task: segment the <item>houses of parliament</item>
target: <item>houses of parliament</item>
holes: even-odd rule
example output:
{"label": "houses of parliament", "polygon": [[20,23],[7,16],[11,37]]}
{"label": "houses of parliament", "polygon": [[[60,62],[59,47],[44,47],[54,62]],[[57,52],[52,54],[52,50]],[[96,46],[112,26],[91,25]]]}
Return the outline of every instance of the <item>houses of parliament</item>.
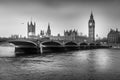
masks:
{"label": "houses of parliament", "polygon": [[88,38],[87,36],[79,35],[77,30],[73,29],[75,30],[70,29],[72,30],[64,30],[64,34],[62,37],[59,33],[57,36],[52,36],[51,33],[50,23],[48,23],[48,27],[47,31],[45,31],[41,30],[39,35],[37,37],[35,33],[36,33],[35,27],[36,29],[36,23],[31,21],[27,23],[27,37],[30,38],[46,38],[46,37],[50,39],[51,40],[64,40],[71,41],[82,42],[86,41],[90,42],[94,42],[95,40],[95,22],[94,17],[92,11],[90,17],[90,18],[88,22]]}

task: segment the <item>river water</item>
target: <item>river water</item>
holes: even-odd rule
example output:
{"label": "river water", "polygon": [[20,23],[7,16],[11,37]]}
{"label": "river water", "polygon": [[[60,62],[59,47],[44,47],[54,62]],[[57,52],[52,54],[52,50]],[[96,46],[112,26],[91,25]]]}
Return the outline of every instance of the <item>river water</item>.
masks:
{"label": "river water", "polygon": [[[75,51],[63,53],[53,53],[45,55],[45,54],[41,56],[42,55],[26,56],[16,57],[12,56],[6,57],[1,56],[0,61],[0,80],[120,80],[120,50],[118,49],[95,49],[93,50],[85,50]],[[3,56],[3,51],[2,54]]]}

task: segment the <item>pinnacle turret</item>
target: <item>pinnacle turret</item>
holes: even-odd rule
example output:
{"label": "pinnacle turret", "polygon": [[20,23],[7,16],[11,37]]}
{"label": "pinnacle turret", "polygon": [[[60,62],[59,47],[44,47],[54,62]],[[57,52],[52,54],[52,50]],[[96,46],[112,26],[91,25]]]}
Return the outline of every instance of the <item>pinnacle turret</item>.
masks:
{"label": "pinnacle turret", "polygon": [[93,12],[91,11],[90,19],[94,19],[93,16]]}

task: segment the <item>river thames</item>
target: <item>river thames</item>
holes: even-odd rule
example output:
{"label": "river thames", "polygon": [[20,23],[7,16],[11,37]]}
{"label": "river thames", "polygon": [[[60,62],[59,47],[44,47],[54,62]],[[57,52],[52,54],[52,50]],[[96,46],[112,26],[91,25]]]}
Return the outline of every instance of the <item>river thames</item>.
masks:
{"label": "river thames", "polygon": [[12,57],[8,56],[10,57],[1,56],[0,61],[0,80],[120,80],[120,50],[118,49],[95,49],[93,50],[85,50],[75,51],[63,53],[53,53],[45,55],[45,54],[41,56],[39,55],[30,56]]}

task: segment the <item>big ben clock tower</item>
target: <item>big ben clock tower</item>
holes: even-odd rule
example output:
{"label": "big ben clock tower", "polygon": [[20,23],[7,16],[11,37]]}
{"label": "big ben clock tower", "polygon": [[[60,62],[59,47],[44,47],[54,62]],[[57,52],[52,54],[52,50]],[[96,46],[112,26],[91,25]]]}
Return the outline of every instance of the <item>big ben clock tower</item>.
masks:
{"label": "big ben clock tower", "polygon": [[95,23],[92,11],[90,17],[88,24],[89,31],[88,36],[89,34],[89,42],[94,42],[95,40]]}

